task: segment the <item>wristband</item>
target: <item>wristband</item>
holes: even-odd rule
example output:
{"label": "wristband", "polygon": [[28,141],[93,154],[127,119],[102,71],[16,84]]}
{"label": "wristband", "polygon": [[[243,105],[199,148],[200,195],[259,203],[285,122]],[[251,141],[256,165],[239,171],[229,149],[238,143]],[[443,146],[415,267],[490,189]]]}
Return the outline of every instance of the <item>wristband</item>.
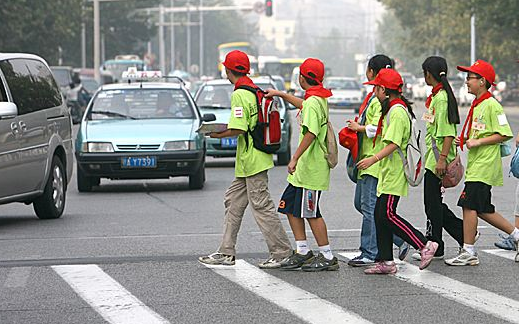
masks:
{"label": "wristband", "polygon": [[379,157],[378,157],[376,153],[374,156],[377,160],[378,161],[380,161]]}

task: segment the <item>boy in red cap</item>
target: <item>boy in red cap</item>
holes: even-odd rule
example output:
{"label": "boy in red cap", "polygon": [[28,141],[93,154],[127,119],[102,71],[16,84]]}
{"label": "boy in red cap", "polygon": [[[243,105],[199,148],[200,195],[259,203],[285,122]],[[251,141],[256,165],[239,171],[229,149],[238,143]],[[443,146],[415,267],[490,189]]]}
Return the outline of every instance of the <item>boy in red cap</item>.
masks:
{"label": "boy in red cap", "polygon": [[232,51],[227,55],[224,63],[226,74],[230,82],[236,86],[231,98],[231,115],[227,131],[209,134],[213,138],[238,137],[235,167],[235,178],[224,197],[225,213],[223,240],[217,252],[209,255],[200,257],[199,261],[206,264],[219,265],[235,265],[235,248],[237,237],[246,207],[250,204],[253,210],[253,215],[266,241],[271,257],[257,265],[261,268],[279,268],[281,260],[291,255],[292,249],[287,234],[283,227],[268,189],[268,169],[273,167],[273,156],[255,148],[249,130],[256,126],[258,118],[258,108],[256,95],[250,91],[243,89],[238,89],[242,86],[257,88],[251,79],[247,77],[250,66],[247,54],[240,51]]}
{"label": "boy in red cap", "polygon": [[[474,246],[477,227],[478,217],[511,236],[517,249],[519,238],[519,229],[515,227],[499,214],[491,202],[491,186],[503,186],[503,177],[500,144],[510,139],[513,135],[502,106],[488,91],[495,81],[495,73],[491,64],[482,60],[477,60],[471,67],[457,66],[458,70],[468,73],[466,80],[468,91],[476,96],[471,106],[458,141],[462,151],[465,145],[469,149],[467,166],[465,176],[465,186],[457,205],[463,208],[463,232],[464,242],[463,247],[455,258],[445,260],[446,264],[456,266],[479,265],[479,259]],[[515,256],[515,261],[519,263],[519,254]]]}
{"label": "boy in red cap", "polygon": [[[304,271],[338,270],[339,266],[337,258],[333,256],[329,243],[326,225],[320,213],[319,203],[322,190],[329,190],[330,169],[325,157],[328,114],[327,98],[331,96],[331,92],[322,86],[325,71],[323,63],[317,59],[309,58],[304,61],[300,68],[299,84],[306,91],[304,100],[280,91],[269,89],[267,97],[279,96],[299,108],[298,119],[300,126],[299,146],[288,164],[288,185],[283,194],[278,209],[280,213],[286,214],[295,237],[297,249],[291,256],[282,262],[281,269],[296,269],[300,268]],[[307,242],[305,228],[305,218],[309,223],[319,248],[319,254],[315,257]]]}
{"label": "boy in red cap", "polygon": [[399,148],[405,154],[411,134],[411,118],[415,119],[410,103],[402,94],[403,81],[399,73],[392,69],[381,69],[374,80],[364,83],[375,86],[375,94],[381,103],[382,113],[378,123],[377,131],[375,136],[381,136],[382,148],[372,156],[359,161],[357,165],[360,170],[366,170],[374,164],[379,162],[379,175],[377,187],[377,199],[375,209],[375,220],[377,236],[377,244],[378,248],[377,263],[365,270],[365,274],[393,274],[397,272],[397,268],[393,259],[392,246],[394,233],[421,252],[421,262],[419,268],[424,269],[429,265],[438,247],[438,243],[426,240],[425,236],[396,212],[400,197],[407,196],[408,184],[404,171],[402,160],[396,152]]}

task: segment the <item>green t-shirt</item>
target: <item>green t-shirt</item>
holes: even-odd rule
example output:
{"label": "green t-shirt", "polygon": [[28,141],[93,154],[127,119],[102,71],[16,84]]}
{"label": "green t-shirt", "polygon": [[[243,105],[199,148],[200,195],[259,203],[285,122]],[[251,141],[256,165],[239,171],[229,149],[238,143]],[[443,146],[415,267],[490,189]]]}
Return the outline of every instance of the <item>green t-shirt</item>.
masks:
{"label": "green t-shirt", "polygon": [[294,186],[315,190],[328,190],[330,177],[330,169],[326,160],[323,148],[326,148],[325,140],[327,131],[328,109],[326,99],[315,96],[312,96],[303,102],[303,107],[298,116],[300,127],[299,144],[301,142],[305,134],[309,132],[315,135],[315,139],[304,153],[300,156],[294,173],[288,176],[287,181]]}
{"label": "green t-shirt", "polygon": [[[269,169],[274,166],[272,155],[258,150],[253,146],[253,140],[250,134],[246,133],[238,136],[235,167],[235,177],[248,177]],[[236,129],[247,132],[248,128],[253,129],[257,123],[258,115],[257,101],[255,95],[250,91],[242,89],[238,89],[231,94],[231,116],[228,125],[228,129]],[[248,136],[248,148],[246,144],[245,136]]]}
{"label": "green t-shirt", "polygon": [[[408,188],[408,183],[404,171],[403,162],[397,150],[379,162],[380,168],[377,190],[377,196],[384,194],[388,194],[398,196],[407,196]],[[404,107],[400,105],[396,105],[391,108],[389,118],[389,126],[386,125],[387,117],[386,115],[383,120],[382,139],[383,146],[393,143],[400,147],[405,156],[410,134],[410,120]]]}
{"label": "green t-shirt", "polygon": [[[375,146],[373,146],[373,138],[369,138],[364,132],[362,135],[362,144],[360,148],[359,158],[358,159],[359,161],[363,159],[371,157],[382,149],[384,145],[382,143],[381,137],[377,136],[375,140]],[[365,125],[372,125],[377,126],[381,115],[381,106],[380,102],[374,94],[372,99],[369,105],[366,109],[366,118]],[[365,175],[369,175],[378,178],[380,165],[379,163],[376,163],[367,169],[363,170],[358,170],[358,179]]]}
{"label": "green t-shirt", "polygon": [[[491,186],[503,186],[503,177],[502,164],[500,152],[500,143],[490,145],[484,145],[470,149],[468,153],[468,160],[465,177],[465,181],[475,181],[482,182]],[[469,137],[477,139],[487,137],[497,133],[498,134],[511,138],[513,135],[505,114],[503,108],[497,100],[493,98],[488,98],[474,108],[472,127]],[[474,124],[484,125],[484,129],[476,130]]]}
{"label": "green t-shirt", "polygon": [[[435,155],[432,149],[432,138],[436,139],[436,143],[438,150],[438,154],[442,154],[444,138],[449,136],[456,137],[457,135],[456,124],[450,124],[448,118],[448,103],[447,92],[444,90],[440,90],[432,99],[432,100],[427,113],[431,116],[435,116],[432,122],[426,121],[426,128],[427,132],[425,138],[427,150],[425,156],[425,168],[433,172],[434,174],[437,162]],[[447,164],[453,161],[456,155],[456,146],[453,141],[446,160]]]}

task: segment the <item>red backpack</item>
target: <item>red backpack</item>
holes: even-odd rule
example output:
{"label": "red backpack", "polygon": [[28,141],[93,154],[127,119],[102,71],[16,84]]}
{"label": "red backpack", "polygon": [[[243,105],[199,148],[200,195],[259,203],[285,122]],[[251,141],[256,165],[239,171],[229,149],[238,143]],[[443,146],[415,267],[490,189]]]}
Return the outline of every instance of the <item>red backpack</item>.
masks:
{"label": "red backpack", "polygon": [[[255,94],[257,101],[258,113],[258,118],[256,126],[251,130],[249,127],[248,131],[251,135],[253,139],[253,146],[260,151],[271,154],[275,153],[280,149],[281,143],[281,120],[279,111],[278,111],[276,102],[271,98],[265,98],[266,93],[259,87],[256,88],[248,86],[241,86],[237,89],[243,89],[251,92]],[[246,136],[246,142],[248,148],[248,136]],[[255,115],[256,114],[252,114],[251,117]]]}

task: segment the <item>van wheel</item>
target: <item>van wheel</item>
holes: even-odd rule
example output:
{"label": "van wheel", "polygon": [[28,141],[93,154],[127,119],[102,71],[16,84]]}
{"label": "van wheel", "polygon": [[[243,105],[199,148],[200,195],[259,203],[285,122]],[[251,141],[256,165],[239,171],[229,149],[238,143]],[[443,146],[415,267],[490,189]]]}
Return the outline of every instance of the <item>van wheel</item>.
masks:
{"label": "van wheel", "polygon": [[197,171],[196,173],[190,176],[189,177],[189,188],[192,189],[202,189],[204,185],[205,179],[205,162],[203,162],[201,166]]}
{"label": "van wheel", "polygon": [[95,179],[88,177],[83,173],[79,167],[78,166],[76,170],[77,180],[77,187],[79,192],[89,192],[91,191],[93,186],[99,184],[99,178],[96,183]]}
{"label": "van wheel", "polygon": [[281,153],[277,154],[277,165],[288,165],[289,161],[290,163],[291,155],[291,147],[290,143],[288,143],[286,151]]}
{"label": "van wheel", "polygon": [[60,217],[63,213],[65,207],[67,184],[64,167],[62,161],[56,156],[54,156],[52,162],[51,171],[44,190],[43,194],[34,200],[33,207],[38,218],[43,219],[55,219]]}

